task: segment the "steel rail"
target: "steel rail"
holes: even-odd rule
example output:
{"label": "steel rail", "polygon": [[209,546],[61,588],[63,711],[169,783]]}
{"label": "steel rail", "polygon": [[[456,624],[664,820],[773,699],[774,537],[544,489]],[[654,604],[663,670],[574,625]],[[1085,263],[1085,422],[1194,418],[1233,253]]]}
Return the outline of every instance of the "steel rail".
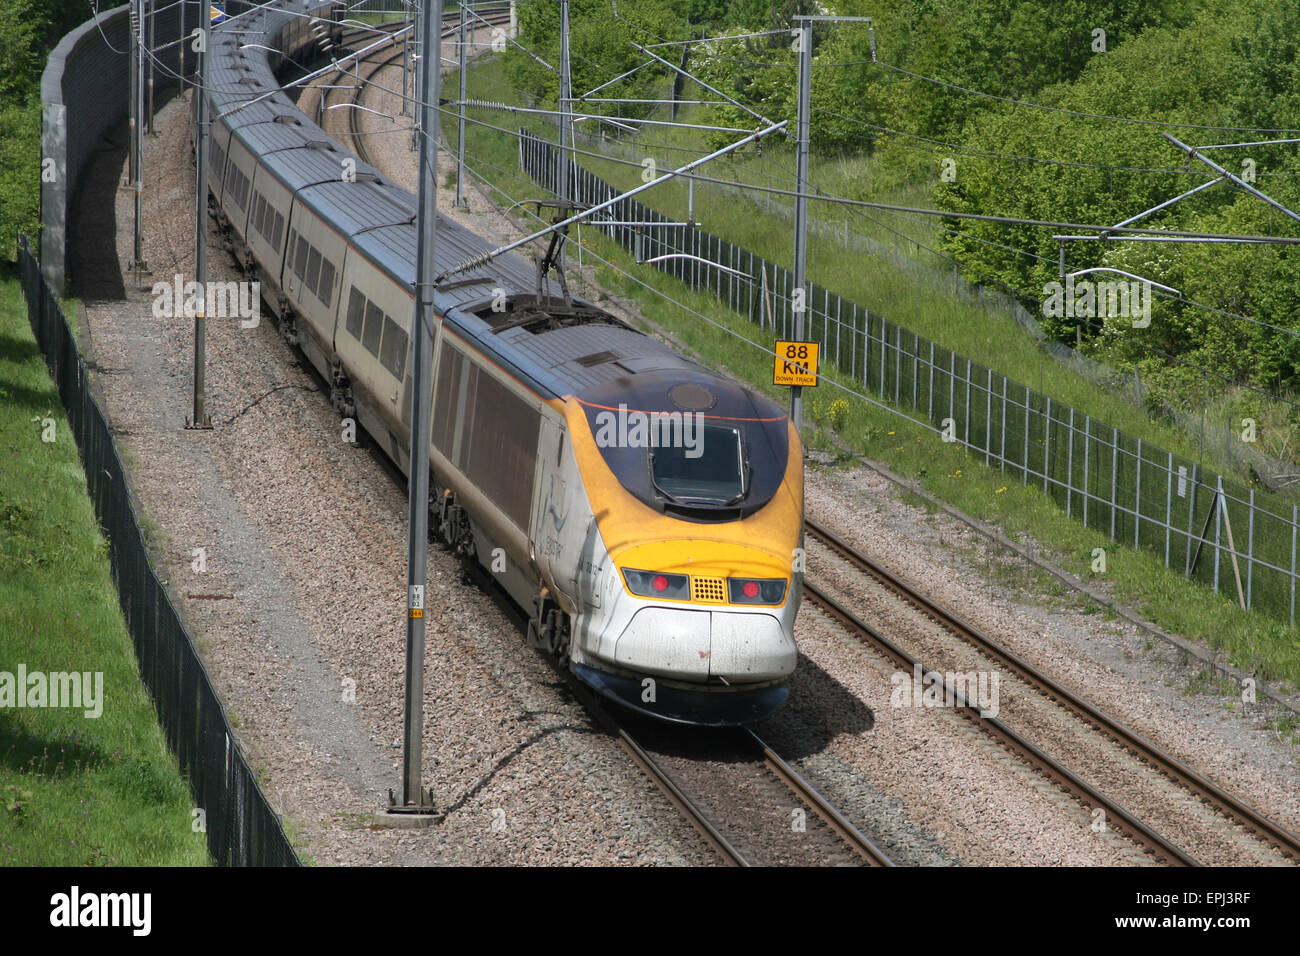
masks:
{"label": "steel rail", "polygon": [[971,646],[1016,674],[1033,687],[1126,748],[1160,772],[1234,820],[1291,859],[1300,861],[1300,838],[1214,784],[1118,720],[1108,715],[1006,648],[976,627],[942,606],[823,526],[809,519],[804,524],[811,535],[852,564],[880,581]]}
{"label": "steel rail", "polygon": [[996,739],[1009,751],[1018,755],[1047,779],[1052,780],[1082,803],[1103,809],[1109,823],[1113,822],[1137,843],[1148,848],[1157,858],[1172,865],[1197,866],[1198,862],[1156,831],[1144,824],[1122,807],[996,718],[982,716],[977,708],[967,703],[940,673],[931,670],[842,605],[812,582],[804,579],[804,592],[811,602],[840,623],[864,644],[877,648],[909,671],[918,666],[926,677],[933,676],[944,689],[945,699],[952,695],[958,700],[955,711]]}
{"label": "steel rail", "polygon": [[814,810],[840,838],[873,866],[884,867],[895,867],[895,863],[869,839],[817,792],[815,788],[787,763],[751,728],[745,727],[746,731],[753,741],[762,751],[768,766],[780,779]]}

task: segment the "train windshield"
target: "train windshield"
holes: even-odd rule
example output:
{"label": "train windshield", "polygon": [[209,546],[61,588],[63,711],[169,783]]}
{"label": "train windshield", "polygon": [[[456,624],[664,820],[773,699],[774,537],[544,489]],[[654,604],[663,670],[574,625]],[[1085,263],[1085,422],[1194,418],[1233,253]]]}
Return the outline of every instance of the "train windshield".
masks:
{"label": "train windshield", "polygon": [[736,504],[744,498],[747,490],[745,453],[740,431],[734,427],[705,424],[692,445],[684,444],[653,449],[650,454],[650,468],[655,489],[670,500],[683,503],[702,502],[727,506]]}

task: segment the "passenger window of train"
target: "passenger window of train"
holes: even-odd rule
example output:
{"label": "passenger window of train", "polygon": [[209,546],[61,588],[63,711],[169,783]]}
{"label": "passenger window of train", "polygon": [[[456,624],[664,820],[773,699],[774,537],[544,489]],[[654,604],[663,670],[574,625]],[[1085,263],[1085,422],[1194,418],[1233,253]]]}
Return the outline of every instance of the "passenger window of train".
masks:
{"label": "passenger window of train", "polygon": [[385,316],[385,325],[382,346],[381,363],[400,381],[402,377],[407,341],[407,334],[389,317]]}
{"label": "passenger window of train", "polygon": [[380,341],[383,326],[384,316],[381,310],[372,302],[367,302],[366,310],[365,323],[362,340],[364,347],[378,358]]}
{"label": "passenger window of train", "polygon": [[346,323],[346,328],[349,334],[357,340],[361,339],[364,312],[366,303],[364,296],[354,287],[352,287],[348,307]]}
{"label": "passenger window of train", "polygon": [[261,194],[254,191],[254,204],[253,223],[256,230],[259,234],[264,234],[264,219],[266,208],[266,204],[264,199]]}
{"label": "passenger window of train", "polygon": [[322,257],[318,290],[318,296],[327,307],[331,304],[332,294],[332,287],[335,275],[335,270],[332,264],[326,259]]}
{"label": "passenger window of train", "polygon": [[284,221],[282,215],[278,211],[275,215],[274,234],[272,240],[272,244],[278,253],[280,249]]}
{"label": "passenger window of train", "polygon": [[297,239],[297,245],[295,266],[294,270],[300,279],[304,278],[308,255],[309,246],[304,237],[299,235]]}
{"label": "passenger window of train", "polygon": [[310,247],[306,273],[304,277],[308,288],[314,293],[316,293],[319,279],[321,260],[321,253],[314,247]]}

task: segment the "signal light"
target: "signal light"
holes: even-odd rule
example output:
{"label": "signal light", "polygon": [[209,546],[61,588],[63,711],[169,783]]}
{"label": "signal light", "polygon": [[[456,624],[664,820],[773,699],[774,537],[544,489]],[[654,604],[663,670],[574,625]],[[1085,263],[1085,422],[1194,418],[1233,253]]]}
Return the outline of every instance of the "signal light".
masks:
{"label": "signal light", "polygon": [[632,593],[642,597],[656,597],[675,600],[686,601],[690,600],[690,584],[688,575],[661,573],[623,568],[623,574],[628,588]]}
{"label": "signal light", "polygon": [[785,599],[787,579],[749,579],[729,578],[728,582],[729,600],[734,604],[780,605]]}

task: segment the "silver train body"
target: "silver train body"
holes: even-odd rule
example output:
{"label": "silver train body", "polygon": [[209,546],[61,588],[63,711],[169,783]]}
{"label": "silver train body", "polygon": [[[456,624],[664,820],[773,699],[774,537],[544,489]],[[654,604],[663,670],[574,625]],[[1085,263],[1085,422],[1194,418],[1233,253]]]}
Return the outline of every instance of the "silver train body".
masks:
{"label": "silver train body", "polygon": [[[556,653],[595,690],[656,717],[689,723],[726,724],[755,720],[781,705],[797,658],[793,626],[801,589],[802,449],[786,416],[763,397],[720,377],[582,300],[539,294],[536,265],[510,254],[455,278],[437,290],[434,365],[432,523],[447,543],[481,564],[530,616],[530,637]],[[301,112],[279,85],[278,69],[313,56],[313,15],[332,31],[330,5],[309,2],[255,8],[213,28],[208,102],[212,121],[209,154],[210,203],[234,256],[261,290],[285,337],[298,346],[329,385],[334,407],[357,420],[404,471],[408,468],[411,377],[408,359],[416,260],[415,197],[342,148]],[[489,243],[445,217],[436,230],[439,272],[490,249]]]}

